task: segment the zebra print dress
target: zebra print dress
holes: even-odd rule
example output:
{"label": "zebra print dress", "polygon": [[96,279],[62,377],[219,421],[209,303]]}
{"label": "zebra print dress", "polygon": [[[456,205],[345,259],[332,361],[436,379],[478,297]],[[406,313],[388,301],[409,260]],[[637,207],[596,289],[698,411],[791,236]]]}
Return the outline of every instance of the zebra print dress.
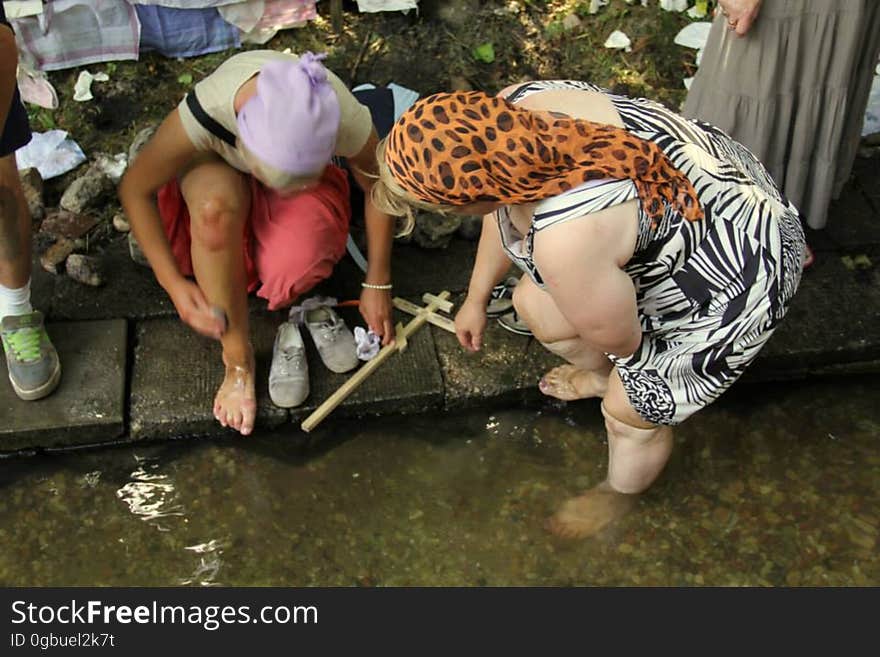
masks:
{"label": "zebra print dress", "polygon": [[[657,144],[694,185],[706,215],[703,221],[689,222],[668,205],[661,221],[653,223],[640,206],[638,234],[634,255],[624,268],[633,281],[643,337],[640,347],[629,357],[608,356],[615,365],[632,406],[647,422],[675,425],[713,401],[738,378],[768,340],[787,309],[800,281],[805,240],[797,210],[778,190],[766,170],[746,148],[713,126],[685,119],[650,100],[621,97],[581,81],[544,81],[524,84],[507,97],[512,102],[547,89],[573,89],[604,93],[617,109],[628,132]],[[534,237],[547,227],[570,220],[584,220],[589,214],[639,197],[631,180],[597,180],[537,204],[528,234],[522,237],[512,225],[507,208],[496,213],[503,245],[509,257],[542,288],[544,284],[531,256]]]}

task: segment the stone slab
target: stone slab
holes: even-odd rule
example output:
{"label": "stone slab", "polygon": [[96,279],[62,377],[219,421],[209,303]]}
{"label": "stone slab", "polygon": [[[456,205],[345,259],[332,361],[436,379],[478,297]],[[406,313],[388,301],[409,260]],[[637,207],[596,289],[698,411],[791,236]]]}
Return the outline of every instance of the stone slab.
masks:
{"label": "stone slab", "polygon": [[853,169],[855,183],[867,197],[876,211],[880,213],[880,158],[875,157],[869,158],[862,158],[858,157],[855,161]]}
{"label": "stone slab", "polygon": [[[451,333],[432,327],[445,384],[444,404],[447,409],[465,408],[489,402],[524,401],[534,400],[541,396],[537,386],[540,377],[548,370],[563,362],[548,351],[535,339],[510,332],[501,327],[494,318],[489,320],[484,338],[483,350],[475,354],[466,352]],[[457,299],[456,308],[461,300]]]}
{"label": "stone slab", "polygon": [[[203,435],[232,435],[233,431],[220,426],[213,417],[213,399],[223,377],[220,343],[198,335],[177,319],[142,320],[137,323],[130,409],[130,434],[133,439]],[[286,421],[287,411],[274,406],[268,398],[268,374],[278,317],[258,316],[251,318],[251,332],[257,363],[257,395],[258,407],[257,428],[272,428]]]}
{"label": "stone slab", "polygon": [[127,324],[125,320],[106,320],[102,321],[49,323],[47,329],[59,353],[62,366],[62,377],[58,389],[50,396],[38,401],[25,402],[18,399],[9,385],[5,359],[0,360],[0,451],[82,445],[115,441],[124,433],[126,360],[127,356]]}
{"label": "stone slab", "polygon": [[[392,258],[393,293],[398,296],[419,298],[425,292],[437,293],[445,289],[453,293],[466,290],[476,251],[476,242],[455,238],[446,249],[424,249],[412,244],[395,243]],[[364,275],[350,256],[346,255],[337,265],[331,278],[316,289],[319,293],[342,299],[359,299],[361,292],[360,284],[364,279]]]}
{"label": "stone slab", "polygon": [[846,267],[839,252],[817,259],[816,264],[804,273],[800,287],[787,314],[768,343],[747,373],[750,379],[803,376],[830,366],[874,361],[880,358],[880,247],[862,249],[873,264],[870,268],[851,270]]}
{"label": "stone slab", "polygon": [[[370,414],[399,414],[423,412],[442,408],[443,396],[443,383],[431,329],[427,325],[410,337],[405,352],[393,355],[360,386],[317,428],[332,432],[332,421],[334,417]],[[355,373],[336,374],[329,371],[321,362],[310,336],[305,335],[310,378],[310,395],[303,406],[291,410],[291,418],[295,425],[294,430],[299,431],[298,424]],[[342,314],[350,328],[361,323],[355,310],[343,309]],[[394,321],[409,322],[411,316],[396,312]]]}
{"label": "stone slab", "polygon": [[869,246],[880,245],[880,214],[857,183],[849,183],[845,188],[839,199],[831,204],[827,226],[821,231],[837,248],[846,250],[859,249]]}

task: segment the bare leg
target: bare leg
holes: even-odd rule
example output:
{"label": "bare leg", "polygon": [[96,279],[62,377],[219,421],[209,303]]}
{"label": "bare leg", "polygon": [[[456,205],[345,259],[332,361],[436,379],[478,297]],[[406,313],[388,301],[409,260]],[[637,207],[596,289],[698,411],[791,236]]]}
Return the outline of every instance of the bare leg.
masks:
{"label": "bare leg", "polygon": [[250,208],[250,192],[246,178],[224,162],[212,160],[198,164],[187,173],[181,182],[181,189],[191,216],[191,254],[195,277],[207,300],[225,312],[228,326],[221,340],[225,376],[215,398],[214,415],[223,426],[230,426],[244,435],[250,434],[253,429],[256,412],[253,348],[250,344],[243,239],[244,224]]}
{"label": "bare leg", "polygon": [[0,158],[0,285],[13,289],[23,288],[30,280],[31,260],[31,219],[23,193],[14,155]]}
{"label": "bare leg", "polygon": [[609,380],[608,391],[602,405],[608,437],[609,451],[608,477],[605,481],[581,495],[565,502],[557,513],[548,520],[547,526],[550,531],[564,538],[582,538],[596,534],[610,523],[620,518],[633,507],[637,494],[647,489],[659,475],[669,458],[674,443],[671,427],[646,423],[631,406],[615,369]]}
{"label": "bare leg", "polygon": [[547,349],[571,363],[553,369],[542,378],[539,386],[543,394],[565,400],[571,400],[604,396],[607,389],[608,379],[612,364],[604,354],[590,347],[578,335],[577,331],[561,313],[550,295],[536,286],[528,277],[524,277],[515,289],[513,299],[516,310],[532,331],[535,336]]}

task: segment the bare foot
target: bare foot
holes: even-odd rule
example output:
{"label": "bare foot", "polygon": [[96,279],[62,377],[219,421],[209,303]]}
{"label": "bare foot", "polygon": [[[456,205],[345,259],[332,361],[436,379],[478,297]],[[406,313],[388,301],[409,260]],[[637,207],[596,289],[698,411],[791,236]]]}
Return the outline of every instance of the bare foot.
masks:
{"label": "bare foot", "polygon": [[555,368],[546,373],[539,382],[539,388],[543,394],[566,401],[596,397],[603,397],[607,389],[607,377],[593,371],[580,369],[573,365],[567,364]]}
{"label": "bare foot", "polygon": [[247,367],[239,365],[227,365],[225,377],[217,392],[214,402],[214,415],[223,427],[231,427],[243,435],[249,435],[253,430],[256,412],[255,389],[253,372],[254,368],[252,364]]}
{"label": "bare foot", "polygon": [[614,521],[619,520],[634,507],[637,496],[620,493],[612,489],[606,482],[577,497],[567,500],[555,514],[548,519],[545,527],[552,533],[562,538],[575,539],[593,536]]}

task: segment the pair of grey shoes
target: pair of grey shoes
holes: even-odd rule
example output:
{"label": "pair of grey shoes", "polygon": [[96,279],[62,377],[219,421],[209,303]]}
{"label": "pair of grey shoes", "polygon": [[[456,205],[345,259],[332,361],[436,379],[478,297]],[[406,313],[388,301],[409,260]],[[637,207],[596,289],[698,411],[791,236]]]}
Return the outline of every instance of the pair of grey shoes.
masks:
{"label": "pair of grey shoes", "polygon": [[[269,377],[269,396],[275,405],[284,408],[297,407],[309,396],[309,378],[305,347],[299,325],[289,320],[280,326],[276,335]],[[321,306],[306,311],[303,316],[303,323],[314,341],[322,361],[328,369],[336,373],[343,373],[353,369],[359,364],[354,336],[336,312],[330,306]]]}
{"label": "pair of grey shoes", "polygon": [[61,367],[58,355],[44,327],[43,316],[38,310],[24,315],[5,316],[0,324],[0,340],[3,346],[10,381],[16,394],[20,399],[28,401],[40,399],[48,395],[57,388],[61,375]]}

